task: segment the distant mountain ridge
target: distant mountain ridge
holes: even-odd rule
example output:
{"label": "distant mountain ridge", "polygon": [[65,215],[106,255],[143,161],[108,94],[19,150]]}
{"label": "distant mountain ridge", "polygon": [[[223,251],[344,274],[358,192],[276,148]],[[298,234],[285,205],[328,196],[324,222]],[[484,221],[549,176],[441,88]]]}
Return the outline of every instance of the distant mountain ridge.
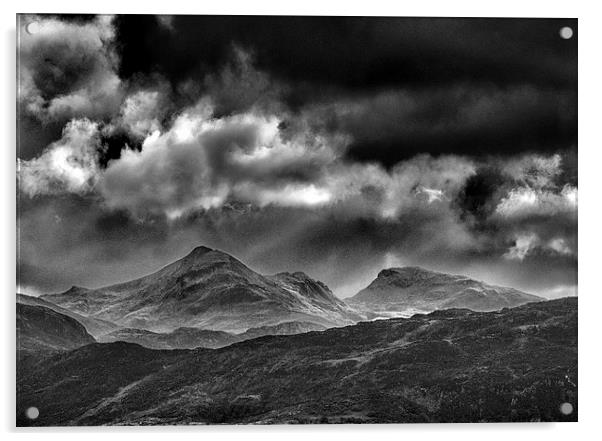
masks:
{"label": "distant mountain ridge", "polygon": [[290,335],[299,334],[316,331],[323,331],[327,329],[325,326],[309,322],[300,322],[297,321],[293,322],[286,322],[272,326],[264,326],[250,329],[243,333],[237,335],[241,341],[261,337],[268,335]]}
{"label": "distant mountain ridge", "polygon": [[222,331],[216,331],[193,328],[178,328],[168,333],[158,333],[146,330],[127,328],[122,328],[101,336],[97,340],[101,343],[122,342],[135,343],[151,349],[190,349],[202,347],[205,348],[220,348],[231,344],[241,340],[234,334]]}
{"label": "distant mountain ridge", "polygon": [[185,257],[147,276],[135,280],[98,289],[89,289],[74,287],[64,293],[45,295],[41,298],[80,314],[115,323],[123,327],[143,329],[155,332],[170,332],[178,328],[191,327],[239,333],[259,326],[274,326],[284,322],[297,321],[309,322],[327,327],[351,324],[362,318],[356,312],[332,293],[327,286],[302,273],[282,273],[271,276],[261,275],[226,253],[201,246],[196,248]]}
{"label": "distant mountain ridge", "polygon": [[304,323],[296,328],[302,332],[352,324],[364,320],[401,316],[450,308],[466,308],[476,311],[491,311],[535,301],[542,301],[539,297],[510,288],[495,286],[463,276],[446,274],[415,267],[391,268],[382,270],[371,284],[346,302],[336,297],[326,285],[301,272],[284,272],[272,275],[261,275],[226,253],[200,246],[184,257],[153,273],[135,280],[97,289],[73,287],[63,293],[46,295],[41,298],[22,297],[21,302],[43,304],[80,321],[97,337],[103,336],[102,341],[115,341],[121,339],[155,348],[219,347],[230,344],[238,338],[215,334],[211,331],[238,334],[253,330],[256,335],[292,333],[291,323]]}
{"label": "distant mountain ridge", "polygon": [[243,333],[235,334],[223,331],[215,331],[196,328],[180,328],[167,333],[158,333],[146,330],[127,328],[119,329],[99,337],[97,341],[103,343],[110,343],[119,341],[138,344],[151,349],[183,349],[206,348],[221,348],[239,342],[268,335],[286,335],[299,334],[314,331],[320,331],[328,329],[324,326],[309,322],[284,322],[277,325],[251,328]]}
{"label": "distant mountain ridge", "polygon": [[502,308],[518,306],[525,303],[546,300],[540,297],[511,288],[495,286],[463,276],[447,274],[428,270],[418,267],[387,268],[381,271],[373,282],[354,296],[347,300],[350,305],[369,310],[387,312],[405,311],[428,312],[440,309],[455,308],[466,308],[476,311],[489,311],[498,310]]}

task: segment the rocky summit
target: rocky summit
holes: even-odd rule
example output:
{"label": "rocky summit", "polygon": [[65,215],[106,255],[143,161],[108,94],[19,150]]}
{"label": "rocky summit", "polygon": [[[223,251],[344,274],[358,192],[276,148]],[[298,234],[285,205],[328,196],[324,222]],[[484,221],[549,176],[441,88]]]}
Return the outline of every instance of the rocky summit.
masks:
{"label": "rocky summit", "polygon": [[518,306],[525,303],[545,300],[540,297],[511,288],[495,286],[460,275],[453,275],[427,270],[419,267],[388,268],[382,270],[374,281],[367,287],[348,300],[350,304],[378,315],[390,316],[398,314],[402,315],[417,312],[430,312],[438,309],[455,308],[466,308],[476,311],[492,311],[507,307]]}

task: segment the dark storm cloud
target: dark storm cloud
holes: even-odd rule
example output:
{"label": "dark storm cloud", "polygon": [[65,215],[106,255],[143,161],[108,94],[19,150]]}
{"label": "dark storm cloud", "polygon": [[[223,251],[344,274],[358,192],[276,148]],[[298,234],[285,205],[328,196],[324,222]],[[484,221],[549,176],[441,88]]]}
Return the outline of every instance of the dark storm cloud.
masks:
{"label": "dark storm cloud", "polygon": [[[58,121],[66,121],[74,117],[107,117],[118,109],[123,93],[120,79],[117,74],[118,57],[113,48],[114,30],[111,16],[99,16],[91,21],[65,21],[51,17],[44,18],[33,15],[20,16],[20,33],[18,57],[19,65],[19,104],[21,113],[36,117],[43,123]],[[28,32],[26,27],[33,22],[39,23],[35,32]]]}
{"label": "dark storm cloud", "polygon": [[460,217],[469,221],[474,220],[479,224],[487,219],[495,209],[497,203],[499,203],[500,198],[499,194],[504,194],[504,187],[507,187],[508,181],[497,167],[493,166],[486,166],[477,170],[475,174],[468,178],[456,197],[455,202],[460,212]]}
{"label": "dark storm cloud", "polygon": [[[111,84],[93,89],[111,91],[103,94],[104,101],[159,74],[171,84],[172,112],[193,104],[200,95],[212,93],[217,116],[245,110],[261,101],[273,103],[279,101],[299,112],[319,109],[315,118],[326,119],[332,128],[346,131],[354,137],[347,156],[354,161],[377,161],[388,166],[418,153],[509,154],[526,151],[550,152],[576,144],[576,58],[577,32],[571,40],[562,40],[557,33],[561,26],[571,25],[576,31],[576,19],[474,19],[319,17],[173,16],[166,27],[162,17],[124,15],[111,21],[72,16],[43,49],[44,57],[30,56],[27,50],[22,51],[22,64],[34,70],[33,81],[43,99],[54,90],[62,96],[57,106],[47,102],[38,112],[55,116],[103,113],[89,93],[67,99],[82,84]],[[88,38],[77,47],[56,41],[56,36],[89,32],[91,28],[109,43],[104,51],[94,49],[97,40]],[[26,159],[29,151],[38,151],[24,126],[22,150]],[[54,129],[45,139],[58,133]]]}
{"label": "dark storm cloud", "polygon": [[511,155],[526,151],[552,152],[575,144],[577,135],[576,94],[568,91],[539,90],[528,86],[507,87],[503,89],[470,85],[452,86],[441,89],[423,89],[416,91],[385,93],[363,101],[342,103],[331,112],[332,126],[350,133],[354,140],[348,151],[349,158],[362,161],[373,160],[389,165],[423,152],[434,154],[455,154],[483,156],[490,155]]}
{"label": "dark storm cloud", "polygon": [[359,88],[414,84],[439,84],[459,81],[492,82],[499,84],[536,83],[558,87],[575,86],[577,77],[576,64],[577,39],[561,40],[557,34],[562,26],[571,26],[576,29],[576,19],[469,19],[415,18],[209,16],[174,16],[167,28],[155,16],[119,16],[116,24],[121,58],[120,75],[127,77],[134,73],[160,71],[176,82],[215,69],[226,61],[225,57],[233,43],[256,53],[259,67],[287,80]]}
{"label": "dark storm cloud", "polygon": [[[288,87],[281,91],[281,98],[288,106],[301,112],[309,105],[339,103],[336,112],[321,112],[316,118],[327,118],[333,127],[347,130],[355,139],[348,152],[350,160],[377,161],[388,166],[419,153],[510,154],[525,151],[550,151],[576,144],[577,128],[576,115],[577,37],[565,41],[557,35],[561,26],[578,27],[574,19],[485,19],[324,17],[267,17],[173,16],[168,28],[155,16],[120,16],[116,22],[121,77],[128,78],[133,74],[159,72],[176,85],[192,81],[205,91],[209,84],[198,79],[212,74],[228,63],[233,46],[253,54],[257,68]],[[227,113],[249,105],[268,90],[264,77],[256,77],[245,96],[236,95],[226,98],[218,112]],[[345,106],[353,108],[349,114],[343,110]]]}

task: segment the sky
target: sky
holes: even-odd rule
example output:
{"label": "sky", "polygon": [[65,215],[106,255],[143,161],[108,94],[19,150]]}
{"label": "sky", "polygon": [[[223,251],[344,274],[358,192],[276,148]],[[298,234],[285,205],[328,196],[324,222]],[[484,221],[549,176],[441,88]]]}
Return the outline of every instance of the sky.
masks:
{"label": "sky", "polygon": [[262,274],[301,270],[327,284],[338,297],[353,296],[385,268],[409,265],[458,274],[552,298],[577,294],[577,19],[510,19],[211,16],[50,16],[20,15],[18,26],[18,120],[17,183],[19,243],[17,269],[18,290],[30,294],[60,292],[74,285],[94,288],[145,276],[202,245],[228,252]]}

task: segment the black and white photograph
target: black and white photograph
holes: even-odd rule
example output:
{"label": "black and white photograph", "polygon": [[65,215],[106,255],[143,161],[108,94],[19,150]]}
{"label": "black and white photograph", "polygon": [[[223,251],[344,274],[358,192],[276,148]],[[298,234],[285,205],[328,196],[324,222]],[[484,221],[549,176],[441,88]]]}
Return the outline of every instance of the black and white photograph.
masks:
{"label": "black and white photograph", "polygon": [[578,18],[277,15],[25,14],[16,15],[16,426],[127,426],[578,422]]}

